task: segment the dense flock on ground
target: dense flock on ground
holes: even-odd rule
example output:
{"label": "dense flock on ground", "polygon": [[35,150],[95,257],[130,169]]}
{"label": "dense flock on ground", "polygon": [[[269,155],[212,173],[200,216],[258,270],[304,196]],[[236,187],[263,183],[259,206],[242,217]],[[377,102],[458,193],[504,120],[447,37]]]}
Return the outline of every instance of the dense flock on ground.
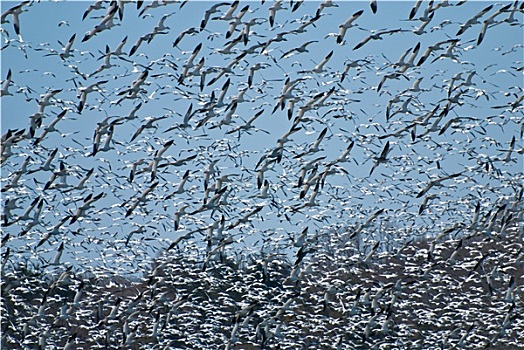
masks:
{"label": "dense flock on ground", "polygon": [[336,349],[519,348],[524,340],[523,270],[523,145],[522,28],[524,3],[447,1],[351,2],[329,1],[254,1],[202,2],[193,1],[1,2],[2,199],[2,348],[47,349],[277,349]]}

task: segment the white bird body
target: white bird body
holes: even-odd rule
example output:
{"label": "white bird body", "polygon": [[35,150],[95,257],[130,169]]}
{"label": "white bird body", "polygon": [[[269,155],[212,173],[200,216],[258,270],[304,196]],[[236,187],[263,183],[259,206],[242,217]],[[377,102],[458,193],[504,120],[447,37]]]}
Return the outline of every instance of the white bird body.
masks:
{"label": "white bird body", "polygon": [[337,42],[338,44],[342,44],[346,33],[349,28],[356,26],[356,24],[353,24],[362,14],[365,11],[361,10],[360,10],[356,12],[347,20],[342,24],[339,25],[340,30],[337,37]]}
{"label": "white bird body", "polygon": [[11,96],[13,95],[9,92],[9,88],[12,83],[11,77],[12,79],[12,73],[11,69],[9,69],[5,80],[2,83],[1,89],[0,92],[0,97],[7,96]]}

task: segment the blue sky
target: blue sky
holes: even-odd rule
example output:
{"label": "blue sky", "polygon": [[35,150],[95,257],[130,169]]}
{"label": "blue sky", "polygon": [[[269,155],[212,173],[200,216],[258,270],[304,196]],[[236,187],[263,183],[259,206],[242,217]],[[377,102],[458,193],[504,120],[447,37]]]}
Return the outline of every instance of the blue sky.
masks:
{"label": "blue sky", "polygon": [[[59,153],[52,163],[57,169],[61,160],[68,166],[68,184],[75,185],[91,167],[95,169],[84,190],[42,190],[52,172],[42,171],[23,175],[20,188],[3,192],[3,200],[19,198],[18,205],[25,207],[39,196],[45,200],[41,223],[19,238],[26,223],[18,222],[3,229],[12,236],[6,245],[21,256],[35,256],[44,263],[53,257],[61,242],[67,242],[63,260],[88,265],[120,266],[123,271],[144,263],[183,234],[212,225],[223,213],[229,225],[259,205],[264,208],[250,219],[251,223],[225,230],[247,251],[262,249],[261,245],[286,247],[308,225],[311,236],[356,229],[379,209],[386,209],[365,231],[361,239],[383,241],[382,249],[412,235],[434,235],[457,222],[471,222],[476,204],[481,202],[483,214],[513,195],[522,183],[522,156],[514,152],[510,163],[502,160],[513,136],[517,139],[515,149],[521,148],[522,107],[501,109],[522,95],[522,13],[515,13],[518,23],[503,23],[489,28],[481,45],[476,44],[482,24],[476,24],[457,37],[459,26],[492,3],[494,7],[481,18],[481,22],[503,6],[495,2],[473,2],[436,9],[424,35],[413,34],[428,3],[423,3],[413,21],[407,20],[414,2],[379,1],[377,14],[372,14],[368,2],[335,2],[339,7],[325,7],[320,18],[303,33],[285,35],[286,41],[272,43],[265,53],[248,54],[232,69],[235,73],[199,90],[199,76],[179,86],[177,79],[193,49],[201,42],[202,47],[194,63],[205,57],[206,84],[246,48],[296,28],[313,17],[320,2],[307,1],[295,11],[278,10],[273,28],[267,21],[271,2],[241,2],[234,14],[248,4],[250,9],[241,20],[262,19],[252,29],[248,44],[236,44],[233,55],[216,52],[229,41],[224,37],[230,22],[211,19],[203,32],[184,36],[177,48],[171,43],[187,28],[198,27],[211,2],[192,2],[151,8],[141,17],[134,4],[126,4],[123,20],[115,19],[116,26],[82,43],[83,35],[99,23],[107,10],[92,11],[84,21],[81,17],[91,2],[33,2],[20,16],[22,40],[18,39],[10,22],[3,25],[2,80],[12,70],[11,96],[1,97],[2,130],[29,128],[29,117],[38,111],[37,100],[49,90],[62,89],[52,105],[46,107],[43,125],[48,125],[63,108],[71,109],[57,125],[62,135],[51,133],[36,147],[31,146],[31,140],[22,140],[12,150],[14,154],[2,164],[3,187],[29,155],[33,159],[28,169],[37,169],[55,147]],[[335,89],[324,105],[306,112],[306,118],[285,148],[284,159],[265,174],[274,200],[258,197],[256,164],[291,127],[299,107],[319,93],[326,92]],[[180,230],[173,231],[173,214],[184,204],[191,213],[203,204],[205,169],[216,159],[216,177],[233,174],[227,205],[211,217],[210,211],[184,216]],[[439,126],[459,117],[445,133],[425,132],[430,125],[418,125],[414,142],[408,132],[400,137],[379,138],[405,127],[440,104],[439,112],[447,102],[450,82],[461,73],[460,85],[472,71],[472,85],[459,88],[465,92]],[[296,186],[303,165],[320,156],[318,173],[343,153],[351,141],[355,142],[347,163],[338,163],[317,197],[318,205],[299,209],[310,197],[299,198],[301,187]],[[165,154],[161,164],[196,155],[186,165],[166,167],[159,171],[158,184],[146,203],[125,218],[127,207],[152,184],[149,173],[138,174],[131,184],[128,178],[132,164],[140,159],[149,164],[155,151],[171,140],[175,141]],[[230,125],[215,127],[227,113],[226,106],[213,109],[216,114],[202,127],[196,127],[205,114],[196,113],[187,129],[164,132],[180,122],[192,103],[194,111],[208,102],[213,91],[217,98],[227,78],[231,81],[224,100],[228,104],[245,88],[245,102],[239,103]],[[460,39],[456,48],[457,60],[432,56],[422,65],[408,68],[400,79],[388,79],[378,92],[377,87],[384,75],[396,72],[399,58],[420,43],[416,63],[428,46],[454,38]],[[140,36],[150,32],[165,14],[168,33],[155,36],[149,44],[143,42],[133,56],[111,57],[113,67],[89,77],[102,63],[106,45],[112,50],[127,36],[124,51],[128,53]],[[136,118],[116,125],[110,150],[90,157],[94,130],[105,117],[124,117],[141,102]],[[62,218],[75,212],[85,195],[106,193],[88,213],[88,217],[62,227],[61,231],[36,249],[37,244]],[[295,93],[298,100],[291,121],[286,110],[271,113],[286,79],[302,78]],[[462,175],[430,190],[439,196],[419,215],[422,198],[415,198],[430,179],[456,173]],[[122,90],[129,87],[147,65],[152,67],[140,98],[118,102]],[[83,113],[77,113],[79,86],[107,80],[101,92],[89,93]],[[335,43],[339,25],[361,9],[365,11],[346,32],[342,46]],[[253,124],[258,128],[247,134],[226,133],[261,110],[265,110]],[[182,249],[201,249],[205,240],[205,230],[182,242]],[[353,50],[373,30],[402,29]],[[369,171],[388,140],[390,144],[389,163],[380,165],[369,177]],[[56,54],[74,33],[74,56],[63,61]],[[328,128],[319,153],[296,157],[310,148],[324,128]],[[385,110],[395,95],[400,100],[391,104],[393,113],[409,98],[408,113],[399,112],[386,121]],[[153,129],[146,129],[131,143],[132,136],[148,117],[162,117]],[[166,196],[173,192],[188,169],[190,173],[186,192],[166,200]],[[281,58],[282,54],[312,39],[307,52]],[[258,62],[268,67],[255,71],[253,87],[247,87],[248,69]],[[339,82],[346,63],[363,59],[361,67],[349,69],[346,80]],[[323,73],[307,72],[324,59],[333,50]],[[500,172],[482,170],[488,157]],[[422,91],[408,91],[419,78]],[[2,12],[17,3],[2,2]],[[14,209],[13,218],[23,213],[23,209]],[[495,20],[504,20],[509,13],[501,13]],[[128,235],[141,225],[145,230]],[[84,80],[74,70],[87,75]]]}

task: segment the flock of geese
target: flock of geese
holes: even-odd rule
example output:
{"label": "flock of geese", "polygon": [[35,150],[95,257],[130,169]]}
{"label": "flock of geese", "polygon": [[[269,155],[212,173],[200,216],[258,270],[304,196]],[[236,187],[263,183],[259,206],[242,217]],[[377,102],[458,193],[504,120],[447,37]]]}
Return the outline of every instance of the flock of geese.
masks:
{"label": "flock of geese", "polygon": [[216,3],[162,0],[144,1],[100,1],[94,3],[25,1],[2,6],[1,138],[2,258],[1,348],[42,349],[331,349],[520,348],[524,332],[523,161],[524,108],[522,47],[523,2],[416,1],[412,2],[274,1],[229,1]]}

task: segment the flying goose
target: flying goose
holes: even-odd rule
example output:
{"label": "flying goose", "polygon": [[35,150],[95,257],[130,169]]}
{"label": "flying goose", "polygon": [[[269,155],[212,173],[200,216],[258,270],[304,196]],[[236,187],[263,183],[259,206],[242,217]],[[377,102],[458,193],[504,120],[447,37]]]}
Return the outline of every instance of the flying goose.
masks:
{"label": "flying goose", "polygon": [[87,32],[82,40],[82,42],[86,42],[87,41],[97,34],[100,33],[105,30],[108,30],[117,25],[120,25],[114,23],[113,20],[118,8],[118,7],[115,0],[114,5],[111,5],[106,14],[100,23],[94,27],[91,31]]}
{"label": "flying goose", "polygon": [[[247,5],[241,9],[238,15],[235,16],[230,22],[230,24],[228,30],[225,35],[226,39],[230,38],[235,31],[237,26],[242,23],[242,17],[247,13],[249,9],[249,5]],[[243,35],[244,39],[244,43],[245,41],[245,35]],[[249,33],[250,32],[246,33],[249,34]]]}
{"label": "flying goose", "polygon": [[352,23],[355,21],[361,16],[364,11],[360,10],[356,12],[347,20],[342,24],[339,25],[340,30],[336,40],[338,44],[342,44],[344,39],[344,37],[348,29],[357,25]]}
{"label": "flying goose", "polygon": [[384,163],[388,162],[387,156],[391,150],[390,149],[390,145],[389,140],[385,145],[379,157],[375,157],[375,162],[373,166],[370,171],[369,175],[371,175],[376,168],[382,163]]}
{"label": "flying goose", "polygon": [[340,7],[331,0],[325,0],[319,5],[316,11],[315,18],[320,18],[321,15],[323,10],[326,8],[331,7]]}
{"label": "flying goose", "polygon": [[91,193],[83,199],[83,203],[76,211],[73,215],[69,216],[70,220],[70,225],[74,224],[78,219],[84,216],[88,209],[94,208],[93,204],[104,196],[104,192],[102,192],[95,196]]}
{"label": "flying goose", "polygon": [[[226,12],[226,13],[218,17],[214,17],[213,19],[215,20],[219,20],[230,21],[234,19],[233,15],[235,11],[239,4],[239,0],[235,0],[232,4],[226,4],[231,6],[229,8]],[[211,8],[215,7],[216,8],[219,6],[214,6]]]}
{"label": "flying goose", "polygon": [[477,20],[481,18],[481,17],[492,9],[494,5],[492,4],[491,4],[478,13],[473,17],[469,19],[465,23],[461,25],[459,30],[455,36],[459,36],[463,34],[464,32],[475,24],[481,23]]}
{"label": "flying goose", "polygon": [[6,19],[10,14],[12,16],[14,29],[16,34],[20,36],[20,24],[19,15],[27,10],[22,8],[26,5],[30,4],[30,1],[24,1],[19,4],[9,9],[2,13],[0,20],[1,25],[2,24],[10,22]]}
{"label": "flying goose", "polygon": [[271,27],[273,27],[275,21],[276,13],[276,12],[280,10],[286,9],[288,8],[282,7],[283,0],[277,0],[269,9],[269,22]]}
{"label": "flying goose", "polygon": [[53,132],[58,132],[60,133],[58,129],[56,129],[56,124],[63,119],[65,115],[68,111],[68,109],[64,109],[61,113],[59,113],[53,121],[48,125],[43,128],[44,129],[41,134],[38,138],[34,140],[33,145],[33,146],[37,146],[47,135],[48,133]]}
{"label": "flying goose", "polygon": [[[333,55],[334,50],[333,52],[333,50],[329,52],[324,59],[311,70],[299,71],[299,73],[315,73],[319,74],[325,72],[324,67],[331,58]],[[293,80],[296,81],[298,80]]]}
{"label": "flying goose", "polygon": [[105,84],[109,81],[107,80],[102,80],[104,81],[99,81],[90,85],[86,87],[82,87],[82,85],[79,89],[80,93],[79,99],[80,97],[80,100],[77,109],[78,109],[78,113],[81,113],[85,105],[87,99],[87,95],[92,92],[97,91],[101,91],[99,86]]}
{"label": "flying goose", "polygon": [[463,174],[461,173],[457,173],[453,174],[437,178],[429,181],[425,188],[424,188],[417,194],[416,198],[420,198],[421,197],[425,194],[432,188],[435,186],[439,187],[443,187],[442,182],[446,180],[453,179]]}
{"label": "flying goose", "polygon": [[412,20],[415,16],[423,1],[424,0],[417,0],[415,4],[410,11],[409,17],[409,20]]}
{"label": "flying goose", "polygon": [[376,0],[370,0],[370,7],[373,13],[376,14],[377,12],[378,7],[377,2]]}
{"label": "flying goose", "polygon": [[2,82],[2,84],[0,92],[0,97],[7,96],[11,96],[13,95],[9,92],[9,88],[12,83],[11,78],[12,80],[12,72],[10,68],[7,73],[6,79]]}
{"label": "flying goose", "polygon": [[147,196],[158,186],[159,182],[160,181],[156,181],[150,186],[141,193],[141,195],[136,198],[132,203],[126,212],[125,217],[129,217],[133,212],[139,204],[148,202],[147,201]]}
{"label": "flying goose", "polygon": [[91,11],[95,10],[99,10],[104,8],[103,6],[105,2],[104,0],[97,0],[94,4],[90,5],[86,11],[84,13],[82,17],[82,22],[88,16]]}
{"label": "flying goose", "polygon": [[[219,12],[219,8],[223,6],[233,6],[226,2],[222,2],[220,3],[214,4],[212,7],[205,11],[204,17],[200,25],[200,31],[204,30],[209,20],[211,15],[215,13]],[[235,8],[239,5],[237,1],[236,4]]]}
{"label": "flying goose", "polygon": [[401,32],[405,32],[408,30],[404,30],[399,28],[399,29],[386,30],[378,31],[372,31],[372,34],[367,37],[356,45],[353,49],[353,50],[357,50],[362,47],[367,43],[372,40],[382,40],[382,35],[387,35],[385,34],[391,35],[395,33]]}
{"label": "flying goose", "polygon": [[319,42],[316,40],[311,40],[313,41],[308,41],[298,47],[290,49],[281,55],[280,59],[285,58],[287,58],[291,56],[296,52],[297,53],[310,52],[307,50],[307,46],[313,43]]}
{"label": "flying goose", "polygon": [[485,36],[487,29],[492,25],[496,25],[497,23],[495,20],[496,17],[502,13],[506,12],[511,6],[511,4],[507,4],[509,5],[504,6],[495,12],[486,19],[483,23],[483,25],[478,37],[477,44],[477,46],[481,44]]}

